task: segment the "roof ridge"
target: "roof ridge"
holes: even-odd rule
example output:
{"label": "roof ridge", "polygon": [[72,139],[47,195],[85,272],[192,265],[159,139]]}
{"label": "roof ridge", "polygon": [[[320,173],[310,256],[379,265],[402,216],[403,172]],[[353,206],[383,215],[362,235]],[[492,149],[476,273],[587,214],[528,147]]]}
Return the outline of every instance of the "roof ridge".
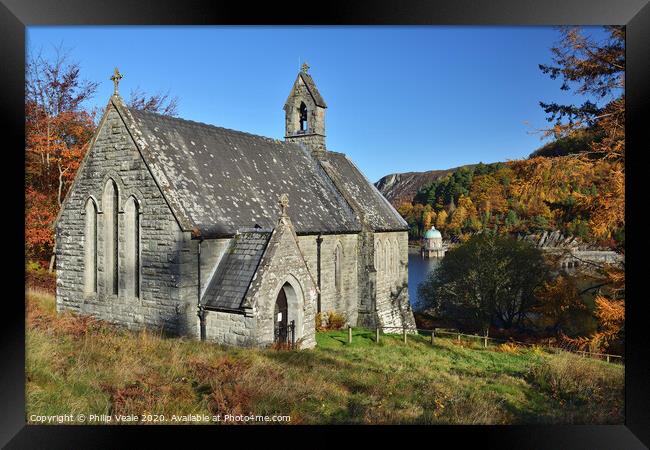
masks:
{"label": "roof ridge", "polygon": [[138,109],[127,106],[126,107],[129,111],[136,114],[145,114],[157,117],[165,120],[183,122],[196,125],[207,128],[211,128],[223,130],[234,133],[277,143],[286,144],[292,146],[297,146],[294,143],[284,140],[234,129],[216,125],[185,118],[166,115]]}

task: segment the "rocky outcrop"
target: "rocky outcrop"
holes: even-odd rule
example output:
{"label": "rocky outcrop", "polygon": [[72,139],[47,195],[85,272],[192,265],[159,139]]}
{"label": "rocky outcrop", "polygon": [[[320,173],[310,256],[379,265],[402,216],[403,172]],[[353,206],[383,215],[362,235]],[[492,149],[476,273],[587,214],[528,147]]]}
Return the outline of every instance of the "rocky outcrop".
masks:
{"label": "rocky outcrop", "polygon": [[396,207],[403,202],[411,202],[418,190],[451,173],[459,169],[457,168],[442,170],[434,170],[423,172],[417,172],[397,173],[386,175],[374,184],[380,192]]}
{"label": "rocky outcrop", "polygon": [[567,249],[583,251],[590,250],[610,250],[595,246],[597,245],[582,242],[578,237],[572,236],[566,237],[557,230],[551,232],[545,231],[540,234],[519,235],[518,238],[525,240],[533,244],[538,248],[545,249]]}
{"label": "rocky outcrop", "polygon": [[522,235],[518,236],[519,239],[530,242],[543,251],[551,253],[562,254],[558,261],[559,266],[565,269],[570,269],[578,267],[582,267],[588,270],[600,267],[604,264],[622,266],[624,266],[624,255],[613,250],[582,242],[578,237],[566,237],[557,230],[550,232],[546,231],[540,234]]}

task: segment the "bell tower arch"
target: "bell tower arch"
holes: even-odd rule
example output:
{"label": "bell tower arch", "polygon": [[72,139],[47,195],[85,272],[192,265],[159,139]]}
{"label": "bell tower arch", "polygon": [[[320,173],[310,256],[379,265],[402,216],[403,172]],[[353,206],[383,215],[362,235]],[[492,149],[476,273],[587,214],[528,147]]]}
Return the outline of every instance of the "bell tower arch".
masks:
{"label": "bell tower arch", "polygon": [[285,117],[285,140],[298,143],[316,153],[322,153],[326,152],[325,141],[325,110],[327,106],[319,92],[312,77],[308,72],[310,66],[304,63],[294,83],[288,98],[284,105]]}

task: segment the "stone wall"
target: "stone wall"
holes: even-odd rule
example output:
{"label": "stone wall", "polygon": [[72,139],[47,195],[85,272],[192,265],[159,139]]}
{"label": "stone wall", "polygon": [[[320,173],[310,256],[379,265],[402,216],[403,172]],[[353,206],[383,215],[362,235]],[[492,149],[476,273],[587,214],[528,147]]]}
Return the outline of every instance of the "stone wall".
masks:
{"label": "stone wall", "polygon": [[[379,325],[386,327],[416,327],[408,296],[408,232],[387,232],[385,233],[374,233],[376,284],[375,308]],[[392,254],[392,258],[387,257]]]}
{"label": "stone wall", "polygon": [[[58,222],[56,234],[57,288],[57,311],[70,310],[92,315],[136,329],[141,327],[162,328],[169,333],[184,333],[186,318],[183,317],[181,299],[196,291],[196,280],[192,288],[192,279],[181,278],[181,266],[190,256],[190,234],[182,232],[114,107],[110,106],[99,133],[69,194]],[[117,186],[118,236],[118,295],[113,295],[105,284],[109,267],[104,267],[105,251],[103,191],[111,178]],[[127,287],[132,271],[127,268],[125,255],[126,229],[124,206],[129,196],[134,196],[139,202],[139,249],[140,269],[138,297],[127,295]],[[92,197],[98,208],[96,225],[97,231],[97,292],[84,293],[85,277],[84,247],[86,243],[84,215],[86,201]]]}
{"label": "stone wall", "polygon": [[[358,251],[356,234],[344,234],[340,235],[322,235],[321,252],[321,312],[326,313],[330,311],[335,311],[345,316],[349,324],[356,325],[358,310],[357,263]],[[317,235],[298,236],[298,243],[310,270],[317,278],[318,270],[318,260]],[[336,289],[335,282],[335,274],[334,255],[337,245],[340,245],[342,250],[341,281],[340,289]]]}
{"label": "stone wall", "polygon": [[358,236],[358,253],[359,255],[357,263],[357,283],[359,295],[358,308],[358,316],[357,325],[368,328],[373,328],[377,326],[376,299],[377,271],[375,267],[375,236],[373,232],[369,230],[363,230]]}
{"label": "stone wall", "polygon": [[247,347],[255,346],[257,342],[256,330],[257,324],[256,318],[242,314],[237,314],[215,311],[206,311],[206,340],[220,344]]}

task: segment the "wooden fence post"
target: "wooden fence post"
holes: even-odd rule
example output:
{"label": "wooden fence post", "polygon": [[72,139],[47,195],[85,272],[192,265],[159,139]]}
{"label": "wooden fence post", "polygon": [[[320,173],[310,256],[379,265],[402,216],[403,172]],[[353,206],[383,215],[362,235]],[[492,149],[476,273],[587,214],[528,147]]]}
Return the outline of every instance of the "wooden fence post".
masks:
{"label": "wooden fence post", "polygon": [[351,344],[352,342],[352,328],[349,324],[348,326],[348,343]]}
{"label": "wooden fence post", "polygon": [[607,355],[607,361],[609,364],[610,360],[610,355]]}
{"label": "wooden fence post", "polygon": [[435,328],[431,330],[431,345],[435,344],[434,343],[435,332]]}
{"label": "wooden fence post", "polygon": [[380,335],[380,330],[378,325],[376,328],[376,343],[379,343]]}
{"label": "wooden fence post", "polygon": [[406,328],[404,325],[403,330],[403,342],[406,343],[407,343],[407,335]]}
{"label": "wooden fence post", "polygon": [[458,333],[457,338],[458,343],[460,343],[460,333]]}

